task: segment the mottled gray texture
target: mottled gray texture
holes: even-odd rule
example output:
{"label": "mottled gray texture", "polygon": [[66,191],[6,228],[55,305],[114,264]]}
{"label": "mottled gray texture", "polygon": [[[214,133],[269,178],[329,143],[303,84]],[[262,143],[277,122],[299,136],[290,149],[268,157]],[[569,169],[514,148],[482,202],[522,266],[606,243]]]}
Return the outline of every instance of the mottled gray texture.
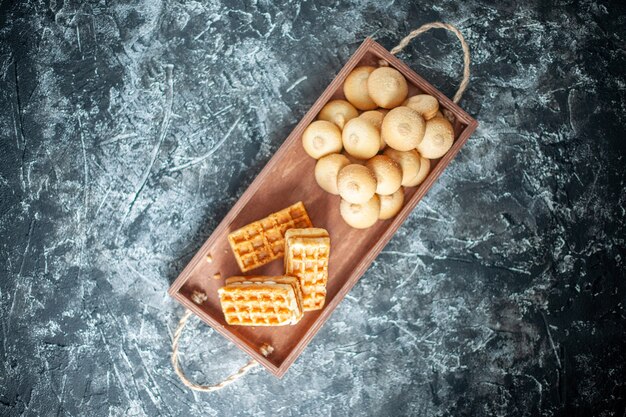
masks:
{"label": "mottled gray texture", "polygon": [[[29,1],[0,5],[0,304],[2,335],[0,346],[0,414],[10,416],[67,415],[109,416],[336,415],[517,415],[623,415],[625,400],[625,167],[626,57],[625,8],[590,2],[516,2],[487,7],[474,2],[438,1],[434,5],[388,1],[276,3],[138,0],[127,5],[116,1]],[[461,28],[473,50],[473,76],[461,105],[481,123],[479,129],[282,381],[261,370],[217,394],[193,394],[178,381],[169,364],[171,333],[184,309],[165,295],[169,285],[362,40],[369,34],[391,49],[408,30],[433,20],[446,20]],[[194,318],[183,338],[185,370],[197,381],[215,381],[244,363],[246,356]],[[455,38],[437,31],[413,43],[400,58],[451,97],[461,73],[461,53]]]}

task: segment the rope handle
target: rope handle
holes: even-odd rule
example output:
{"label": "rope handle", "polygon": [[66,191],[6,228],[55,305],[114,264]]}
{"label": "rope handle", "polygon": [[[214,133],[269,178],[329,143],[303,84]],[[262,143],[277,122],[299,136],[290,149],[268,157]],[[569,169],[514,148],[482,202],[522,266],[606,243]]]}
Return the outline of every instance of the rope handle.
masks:
{"label": "rope handle", "polygon": [[[462,80],[453,98],[453,103],[458,103],[469,84],[470,76],[470,52],[469,47],[462,34],[456,27],[450,24],[441,22],[433,22],[431,23],[425,24],[411,32],[399,42],[400,43],[389,52],[394,55],[395,55],[403,50],[414,38],[427,31],[434,28],[445,29],[455,34],[460,41],[463,52],[464,67]],[[390,65],[384,60],[379,63],[386,66]]]}
{"label": "rope handle", "polygon": [[[175,372],[183,383],[185,385],[191,389],[202,392],[212,392],[220,390],[233,383],[244,376],[260,364],[255,360],[251,359],[237,371],[218,383],[213,385],[200,385],[188,379],[179,363],[179,341],[183,330],[190,317],[193,315],[192,311],[187,309],[180,320],[173,337],[171,361]],[[412,31],[400,41],[398,45],[389,52],[394,55],[402,51],[409,43],[412,39],[429,30],[435,28],[445,29],[455,34],[459,40],[463,49],[464,59],[464,64],[463,77],[458,89],[453,98],[453,103],[458,103],[469,84],[470,74],[470,51],[468,45],[460,31],[452,25],[440,22],[434,22],[423,25]],[[266,357],[270,355],[274,350],[272,346],[265,344],[260,347],[261,353]],[[381,61],[380,64],[386,66],[390,65],[385,61]],[[199,300],[200,303],[205,300]]]}
{"label": "rope handle", "polygon": [[[212,392],[220,390],[231,384],[244,376],[250,371],[260,365],[256,360],[251,359],[234,373],[215,385],[200,385],[188,379],[179,363],[179,341],[186,323],[193,314],[191,310],[187,309],[180,320],[173,337],[171,361],[175,372],[183,383],[192,390],[203,392]],[[275,350],[269,345],[263,344],[260,349],[262,354],[267,357]]]}

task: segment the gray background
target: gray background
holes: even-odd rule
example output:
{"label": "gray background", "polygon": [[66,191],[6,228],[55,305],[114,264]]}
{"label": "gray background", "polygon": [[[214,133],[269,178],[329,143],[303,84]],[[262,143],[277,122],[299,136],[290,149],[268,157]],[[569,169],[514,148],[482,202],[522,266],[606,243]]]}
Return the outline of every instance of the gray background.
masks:
{"label": "gray background", "polygon": [[[0,309],[1,315],[0,414],[8,416],[65,415],[109,416],[326,415],[517,415],[623,415],[625,400],[625,178],[626,44],[624,7],[592,2],[497,2],[489,7],[478,2],[287,2],[107,1],[4,1],[0,4]],[[473,51],[472,82],[461,104],[482,125],[282,381],[259,369],[235,385],[215,394],[193,394],[176,379],[169,362],[171,335],[183,310],[165,294],[169,285],[364,38],[371,35],[389,49],[414,27],[435,20],[447,20],[462,29]],[[185,370],[197,381],[215,381],[244,363],[246,356],[195,318],[183,336]],[[415,41],[400,58],[451,97],[461,76],[461,53],[456,39],[440,30]]]}

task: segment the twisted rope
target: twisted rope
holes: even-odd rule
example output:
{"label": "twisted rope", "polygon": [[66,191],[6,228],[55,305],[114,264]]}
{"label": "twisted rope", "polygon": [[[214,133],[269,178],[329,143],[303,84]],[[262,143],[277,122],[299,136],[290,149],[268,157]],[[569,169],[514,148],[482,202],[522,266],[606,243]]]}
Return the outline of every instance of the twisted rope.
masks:
{"label": "twisted rope", "polygon": [[[423,25],[412,31],[400,41],[398,45],[389,52],[394,55],[400,52],[409,44],[412,39],[429,30],[434,28],[445,29],[455,34],[461,44],[463,51],[463,60],[464,62],[463,77],[458,89],[453,98],[453,103],[458,103],[469,84],[470,76],[470,63],[471,63],[469,47],[461,32],[453,25],[441,22],[434,22]],[[385,61],[384,65],[389,65]]]}
{"label": "twisted rope", "polygon": [[[214,392],[222,389],[236,381],[245,375],[260,364],[254,359],[250,360],[238,370],[217,384],[211,385],[200,385],[188,379],[181,367],[179,361],[179,341],[186,323],[193,314],[191,310],[186,310],[185,314],[181,318],[174,334],[172,345],[172,350],[171,361],[175,372],[183,383],[192,390],[203,392]],[[271,346],[264,344],[260,349],[262,354],[267,357],[274,350]]]}

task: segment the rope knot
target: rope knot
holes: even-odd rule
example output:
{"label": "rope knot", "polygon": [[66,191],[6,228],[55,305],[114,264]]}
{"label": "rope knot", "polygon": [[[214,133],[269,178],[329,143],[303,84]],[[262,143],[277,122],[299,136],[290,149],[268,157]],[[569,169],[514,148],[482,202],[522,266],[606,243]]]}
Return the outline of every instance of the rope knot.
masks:
{"label": "rope knot", "polygon": [[260,347],[260,351],[264,357],[268,357],[274,350],[274,348],[270,345],[266,343],[265,343]]}

